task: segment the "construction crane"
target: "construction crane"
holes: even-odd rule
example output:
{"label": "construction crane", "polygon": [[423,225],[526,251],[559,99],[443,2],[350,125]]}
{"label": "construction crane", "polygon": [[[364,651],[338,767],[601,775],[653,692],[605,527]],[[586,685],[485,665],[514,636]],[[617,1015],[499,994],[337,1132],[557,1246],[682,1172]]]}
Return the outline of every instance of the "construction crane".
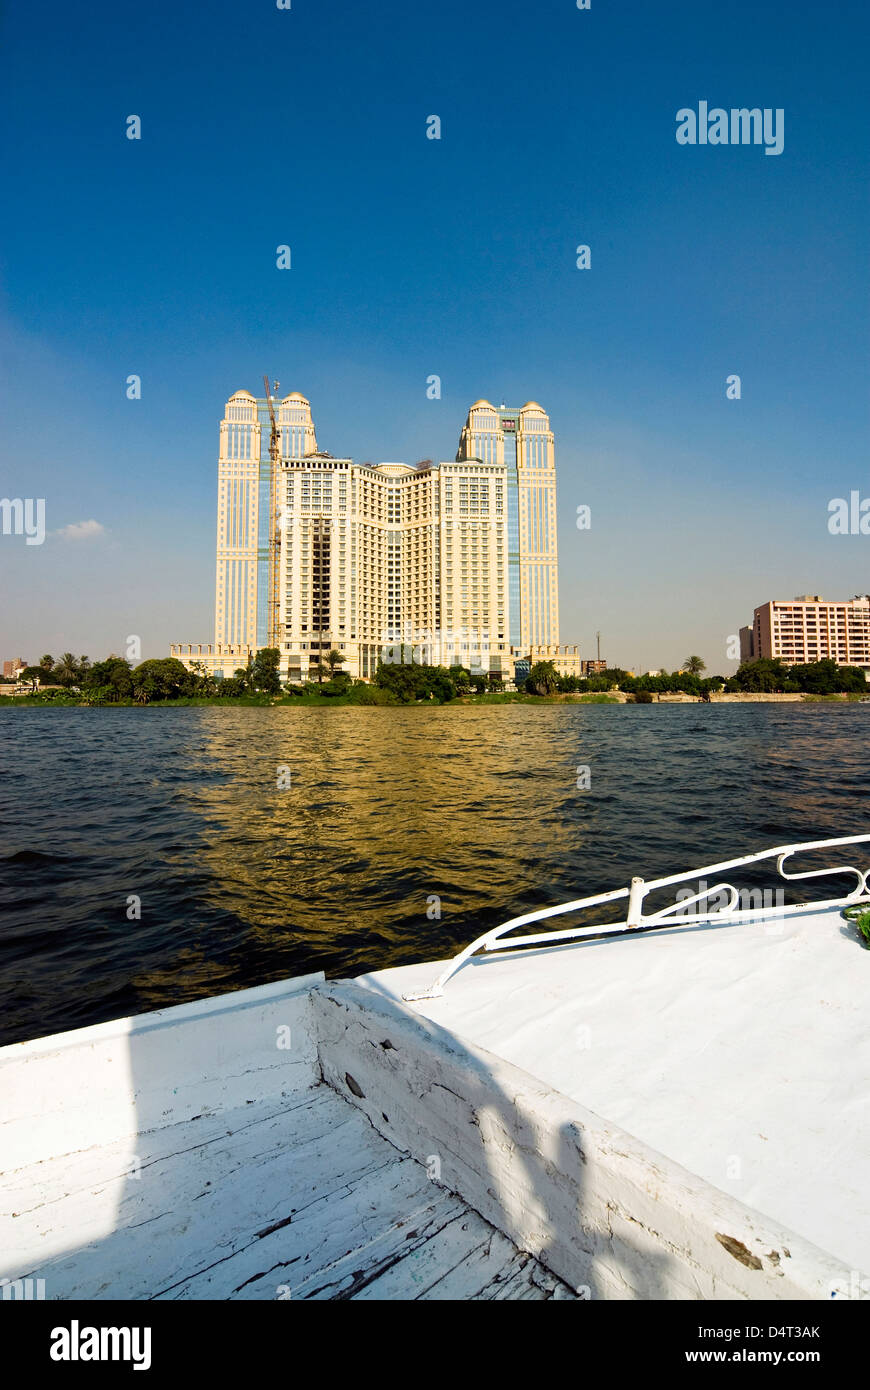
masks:
{"label": "construction crane", "polygon": [[268,579],[267,624],[267,646],[279,649],[280,535],[280,524],[278,512],[279,477],[278,462],[280,449],[279,434],[268,375],[264,375],[265,394],[271,423],[271,429],[269,449],[270,474]]}

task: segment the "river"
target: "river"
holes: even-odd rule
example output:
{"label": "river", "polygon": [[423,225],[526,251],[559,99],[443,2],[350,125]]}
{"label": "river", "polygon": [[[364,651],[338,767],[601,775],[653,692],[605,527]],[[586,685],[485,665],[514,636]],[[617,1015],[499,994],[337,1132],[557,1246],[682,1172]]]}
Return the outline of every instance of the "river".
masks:
{"label": "river", "polygon": [[870,830],[867,762],[869,707],[858,704],[764,705],[514,705],[371,708],[0,708],[3,779],[0,801],[0,1042],[12,1042],[318,969],[335,978],[397,963],[446,957],[484,929],[522,911],[625,884],[633,873],[653,877],[774,845]]}

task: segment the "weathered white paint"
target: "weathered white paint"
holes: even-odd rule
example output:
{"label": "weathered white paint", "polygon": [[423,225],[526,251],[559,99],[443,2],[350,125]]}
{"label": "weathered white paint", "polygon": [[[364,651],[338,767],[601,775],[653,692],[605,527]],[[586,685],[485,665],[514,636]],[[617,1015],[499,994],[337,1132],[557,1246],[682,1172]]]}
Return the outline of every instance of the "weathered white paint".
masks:
{"label": "weathered white paint", "polygon": [[[858,1287],[867,1267],[868,1200],[862,1186],[870,1147],[864,1079],[870,1067],[865,1001],[868,957],[837,913],[792,916],[781,926],[672,926],[647,934],[470,961],[443,997],[409,1008],[397,997],[434,978],[432,962],[329,985],[309,976],[0,1050],[0,1275],[47,1279],[47,1297],[273,1298],[281,1285],[294,1297],[562,1298],[569,1286],[606,1298],[819,1298]],[[721,1170],[730,1155],[742,1157],[743,1175],[733,1182]]]}
{"label": "weathered white paint", "polygon": [[[866,1027],[870,955],[859,943],[856,930],[833,911],[756,924],[671,926],[658,932],[547,949],[514,957],[477,957],[452,980],[443,997],[412,1006],[446,1030],[514,1063],[745,1204],[795,1231],[857,1271],[870,1269],[870,1199],[865,1178],[870,1164],[870,1030]],[[381,972],[368,979],[371,988],[397,996],[433,974],[431,964]]]}
{"label": "weathered white paint", "polygon": [[[229,1107],[243,1099],[272,1095],[312,1083],[316,1079],[314,1046],[307,1018],[309,990],[324,977],[317,973],[82,1029],[0,1049],[0,1167],[6,1172],[36,1161],[107,1143],[195,1115]],[[291,1049],[277,1047],[278,1027],[291,1028]]]}
{"label": "weathered white paint", "polygon": [[[234,1075],[236,1100],[211,1113],[176,1118],[135,1137],[136,1165],[131,1172],[128,1140],[119,1139],[29,1165],[0,1179],[0,1276],[11,1279],[40,1277],[48,1299],[279,1299],[370,1298],[549,1299],[575,1296],[561,1282],[428,1176],[426,1169],[379,1136],[359,1109],[322,1084],[285,1090],[286,1078],[269,1067],[274,1094],[260,1095],[264,1076],[256,1048],[240,1047],[235,1063],[243,1065],[246,1050],[256,1065]],[[251,1008],[231,1011],[238,1042],[249,1025],[255,1034],[272,1024]],[[185,1067],[184,1042],[197,1020],[173,1021],[179,1051],[165,1081]]]}
{"label": "weathered white paint", "polygon": [[789,1299],[830,1297],[831,1288],[849,1285],[849,1268],[802,1238],[730,1197],[544,1083],[425,1018],[414,1016],[404,1005],[350,981],[318,988],[312,999],[323,1079],[363,1108],[376,1129],[423,1161],[432,1154],[440,1159],[442,1180],[522,1249],[530,1252],[573,1287],[588,1286],[592,1297],[657,1299],[716,1298]]}

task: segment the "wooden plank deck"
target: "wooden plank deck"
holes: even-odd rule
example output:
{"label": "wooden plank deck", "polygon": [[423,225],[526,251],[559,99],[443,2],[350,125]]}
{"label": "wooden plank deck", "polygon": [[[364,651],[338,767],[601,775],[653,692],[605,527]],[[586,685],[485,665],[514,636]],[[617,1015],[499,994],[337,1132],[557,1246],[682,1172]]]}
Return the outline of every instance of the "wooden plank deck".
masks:
{"label": "wooden plank deck", "polygon": [[161,1128],[130,1139],[30,1165],[0,1181],[0,1276],[45,1280],[45,1299],[391,1299],[573,1299],[576,1294],[456,1197],[429,1179],[425,1167],[396,1149],[372,1128],[364,1113],[323,1084],[279,1100],[264,1100]]}

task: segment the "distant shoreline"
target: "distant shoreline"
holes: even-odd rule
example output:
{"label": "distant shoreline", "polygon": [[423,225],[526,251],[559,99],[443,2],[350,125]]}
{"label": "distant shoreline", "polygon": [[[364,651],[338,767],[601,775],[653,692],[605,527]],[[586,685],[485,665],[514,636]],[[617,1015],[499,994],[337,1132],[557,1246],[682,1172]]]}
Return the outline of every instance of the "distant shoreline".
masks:
{"label": "distant shoreline", "polygon": [[[284,708],[311,708],[340,707],[392,709],[415,707],[445,708],[451,706],[476,706],[487,705],[626,704],[635,703],[631,695],[620,691],[590,693],[559,693],[547,696],[530,695],[523,692],[489,692],[479,695],[461,696],[443,703],[432,701],[389,702],[370,704],[314,693],[295,696],[190,697],[142,703],[130,699],[95,704],[78,698],[48,698],[38,695],[0,695],[0,707],[39,708],[84,708],[103,709],[134,708],[142,710],[187,707]],[[811,703],[855,703],[866,697],[854,692],[819,695],[805,693],[711,692],[709,702],[696,696],[679,693],[653,694],[652,704],[696,704]]]}

